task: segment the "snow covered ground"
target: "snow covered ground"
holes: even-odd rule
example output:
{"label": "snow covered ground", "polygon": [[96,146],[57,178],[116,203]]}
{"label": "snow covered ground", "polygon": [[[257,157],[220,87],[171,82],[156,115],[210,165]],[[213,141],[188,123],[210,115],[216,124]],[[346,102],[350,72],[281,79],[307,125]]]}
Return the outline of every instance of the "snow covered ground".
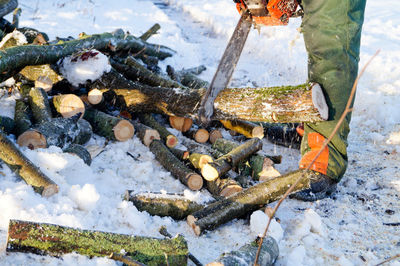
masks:
{"label": "snow covered ground", "polygon": [[[380,48],[381,52],[366,71],[359,84],[349,139],[349,169],[339,185],[335,198],[309,203],[288,199],[277,213],[280,223],[274,223],[271,234],[279,240],[280,254],[277,265],[373,265],[400,252],[400,228],[384,224],[400,223],[400,63],[400,20],[398,13],[400,1],[386,0],[384,5],[381,1],[368,1],[361,48],[361,67]],[[95,158],[90,168],[81,160],[54,147],[32,151],[23,149],[26,155],[60,186],[60,193],[50,198],[42,198],[23,182],[14,176],[6,166],[2,165],[0,179],[0,265],[117,265],[114,261],[103,258],[90,259],[73,253],[59,258],[5,252],[9,218],[52,223],[68,226],[130,234],[159,237],[158,228],[165,224],[172,234],[182,233],[188,241],[190,251],[203,263],[211,262],[222,253],[236,249],[255,237],[263,222],[261,213],[254,215],[250,226],[248,221],[236,220],[200,237],[195,237],[185,221],[177,222],[169,218],[153,217],[144,212],[139,212],[131,203],[121,200],[125,190],[183,192],[189,198],[199,201],[210,199],[208,192],[190,192],[155,161],[152,153],[135,137],[127,142],[106,144],[105,151]],[[177,55],[161,63],[163,67],[170,64],[178,68],[206,65],[208,69],[201,77],[210,80],[217,66],[219,58],[239,17],[231,0],[164,0],[123,0],[119,1],[91,0],[19,0],[23,12],[19,25],[33,27],[48,33],[50,38],[75,36],[84,31],[88,34],[105,32],[120,28],[139,36],[157,21],[161,26],[160,34],[152,37],[151,42],[166,45],[178,51]],[[302,37],[298,32],[301,21],[297,18],[286,28],[262,28],[261,33],[252,30],[233,78],[232,86],[267,86],[287,84],[299,84],[307,79],[307,58]],[[277,168],[283,173],[297,168],[298,151],[275,146],[265,142],[264,151],[273,154],[282,154],[285,162]],[[95,136],[87,146],[102,146],[106,140]],[[12,101],[4,96],[0,100],[2,104]],[[127,156],[126,152],[133,154],[137,160]],[[400,265],[398,260],[391,265]]]}

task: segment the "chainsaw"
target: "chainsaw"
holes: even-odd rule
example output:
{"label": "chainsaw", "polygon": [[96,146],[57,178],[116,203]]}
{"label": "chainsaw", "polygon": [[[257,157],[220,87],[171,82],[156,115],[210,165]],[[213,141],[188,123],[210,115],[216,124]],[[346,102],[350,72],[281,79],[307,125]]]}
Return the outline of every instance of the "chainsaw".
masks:
{"label": "chainsaw", "polygon": [[287,25],[290,17],[300,16],[302,12],[296,12],[299,5],[300,0],[234,0],[237,9],[241,16],[239,21],[230,39],[218,66],[210,85],[201,101],[198,113],[200,122],[204,125],[208,125],[214,110],[214,102],[219,92],[227,87],[240,56],[252,25],[257,27],[262,25],[269,26]]}

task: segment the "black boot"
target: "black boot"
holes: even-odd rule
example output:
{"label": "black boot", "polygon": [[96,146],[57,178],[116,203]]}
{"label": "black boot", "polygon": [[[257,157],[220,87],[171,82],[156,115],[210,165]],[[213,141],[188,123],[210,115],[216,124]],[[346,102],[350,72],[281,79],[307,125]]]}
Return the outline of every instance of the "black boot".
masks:
{"label": "black boot", "polygon": [[288,197],[304,201],[314,201],[322,199],[331,196],[336,190],[337,182],[329,177],[316,171],[309,170],[304,173],[310,178],[311,185],[311,189],[306,189],[292,194]]}

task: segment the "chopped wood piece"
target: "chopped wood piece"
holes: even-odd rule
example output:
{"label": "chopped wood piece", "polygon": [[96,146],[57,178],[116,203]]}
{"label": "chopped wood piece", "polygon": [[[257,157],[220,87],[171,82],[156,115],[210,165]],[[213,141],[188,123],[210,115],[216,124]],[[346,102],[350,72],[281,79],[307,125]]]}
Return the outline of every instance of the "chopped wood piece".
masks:
{"label": "chopped wood piece", "polygon": [[213,158],[211,156],[203,154],[195,153],[193,153],[189,155],[189,159],[192,164],[195,168],[202,169],[204,166],[205,165],[210,162],[213,162]]}
{"label": "chopped wood piece", "polygon": [[184,132],[188,131],[191,127],[193,123],[193,120],[189,118],[172,116],[169,116],[169,122],[172,128],[176,129],[179,131]]}
{"label": "chopped wood piece", "polygon": [[195,235],[200,235],[206,230],[212,230],[221,225],[232,220],[243,216],[254,211],[264,205],[281,198],[288,188],[300,178],[300,182],[295,188],[293,192],[310,188],[310,177],[305,170],[299,170],[287,174],[258,184],[234,195],[225,199],[220,200],[210,204],[204,208],[188,216],[187,221],[189,225],[194,231]]}
{"label": "chopped wood piece", "polygon": [[13,172],[19,176],[29,185],[33,187],[34,191],[40,194],[45,197],[50,197],[58,192],[58,186],[37,167],[33,163],[9,140],[5,134],[0,131],[0,158],[4,163],[8,165]]}
{"label": "chopped wood piece", "polygon": [[221,131],[218,129],[214,129],[210,131],[209,136],[209,140],[211,144],[215,143],[216,140],[222,138],[223,138]]}
{"label": "chopped wood piece", "polygon": [[190,200],[186,198],[182,195],[172,194],[155,193],[151,192],[143,193],[134,193],[130,190],[127,190],[124,197],[124,200],[131,201],[139,211],[145,211],[152,215],[162,216],[160,217],[168,216],[176,220],[181,220],[186,218],[190,214],[204,207],[203,205],[197,203]]}
{"label": "chopped wood piece", "polygon": [[156,121],[152,115],[147,113],[142,113],[144,114],[138,114],[138,117],[141,122],[146,125],[158,131],[162,140],[164,141],[167,147],[171,148],[175,147],[178,143],[178,141],[177,137],[170,132],[163,126],[158,122]]}
{"label": "chopped wood piece", "polygon": [[48,99],[48,95],[47,94],[42,88],[31,88],[29,92],[29,101],[30,105],[33,115],[33,117],[36,123],[41,123],[49,121],[52,119],[52,115]]}
{"label": "chopped wood piece", "polygon": [[189,151],[185,150],[183,150],[175,148],[169,148],[172,153],[179,159],[181,160],[185,160],[189,159]]}
{"label": "chopped wood piece", "polygon": [[245,142],[223,156],[219,158],[213,162],[209,163],[202,168],[201,172],[203,177],[208,181],[212,181],[220,177],[231,169],[235,166],[240,162],[244,160],[254,153],[262,149],[262,141],[256,137]]}
{"label": "chopped wood piece", "polygon": [[89,104],[96,105],[101,103],[103,99],[103,93],[99,90],[95,88],[89,91],[87,96]]}
{"label": "chopped wood piece", "polygon": [[185,131],[185,136],[187,136],[195,140],[196,142],[201,143],[205,143],[208,141],[209,137],[209,132],[205,129],[202,128],[198,129],[191,129],[186,132]]}
{"label": "chopped wood piece", "polygon": [[57,112],[63,116],[61,117],[67,118],[71,117],[79,113],[81,113],[82,118],[85,112],[85,107],[83,102],[79,97],[74,94],[63,94],[61,95],[57,95],[53,97],[53,104]]}
{"label": "chopped wood piece", "polygon": [[53,83],[51,79],[49,77],[45,76],[40,76],[36,79],[35,83],[35,87],[38,88],[42,88],[45,92],[49,92],[52,88],[53,87]]}
{"label": "chopped wood piece", "polygon": [[139,38],[144,41],[146,41],[153,35],[157,33],[157,31],[162,27],[157,23],[156,23],[142,35]]}
{"label": "chopped wood piece", "polygon": [[230,196],[235,194],[239,192],[243,189],[239,183],[234,180],[230,178],[226,178],[222,179],[218,178],[216,180],[212,181],[207,181],[207,188],[210,193],[215,196],[229,197]]}
{"label": "chopped wood piece", "polygon": [[[253,265],[255,261],[257,252],[259,245],[258,241],[254,241],[241,247],[237,250],[222,254],[215,262],[209,263],[205,266],[231,266],[229,265],[244,266]],[[279,248],[277,243],[275,239],[271,237],[266,237],[263,241],[260,252],[257,265],[270,266],[274,265],[275,262],[278,257],[279,253]]]}
{"label": "chopped wood piece", "polygon": [[[52,85],[62,80],[63,78],[56,72],[55,72],[49,64],[44,64],[42,65],[33,65],[25,66],[19,73],[26,79],[33,82],[37,81],[40,77],[47,77],[52,81]],[[41,86],[36,86],[39,87]]]}
{"label": "chopped wood piece", "polygon": [[275,144],[296,149],[300,149],[301,142],[302,138],[296,130],[297,124],[290,123],[286,124],[278,123],[263,123],[264,130],[266,139],[271,142]]}
{"label": "chopped wood piece", "polygon": [[[163,265],[167,263],[171,265],[187,265],[188,248],[185,239],[179,235],[172,239],[162,239],[121,234],[90,230],[84,230],[52,224],[14,220],[10,220],[8,231],[7,248],[7,252],[29,252],[54,256],[59,256],[73,252],[90,257],[107,257],[112,253],[119,253],[122,249],[126,252],[125,256],[127,256],[142,263],[149,265]],[[165,255],[167,255],[167,262]]]}
{"label": "chopped wood piece", "polygon": [[75,155],[82,159],[86,164],[90,166],[92,159],[90,154],[87,149],[82,146],[83,145],[76,144],[72,144],[62,150],[64,151],[62,152],[74,154]]}
{"label": "chopped wood piece", "polygon": [[136,134],[143,144],[148,147],[154,139],[159,140],[161,139],[158,131],[147,126],[143,124],[136,121],[131,121],[134,126],[136,133]]}
{"label": "chopped wood piece", "polygon": [[215,149],[213,149],[210,147],[206,145],[199,143],[198,143],[191,139],[187,138],[183,138],[179,141],[186,147],[190,153],[195,153],[206,154],[211,156],[214,158],[218,158],[223,156],[224,154]]}
{"label": "chopped wood piece", "polygon": [[241,134],[247,137],[248,138],[257,138],[255,137],[262,139],[264,136],[264,131],[263,127],[254,123],[248,121],[236,120],[232,121],[228,120],[223,120],[219,121],[224,125],[225,128],[232,130]]}
{"label": "chopped wood piece", "polygon": [[173,155],[165,145],[163,145],[161,141],[157,140],[153,140],[150,146],[150,150],[155,156],[158,162],[166,169],[176,178],[178,179],[184,184],[192,190],[198,190],[202,188],[203,184],[203,180],[201,176],[187,168],[180,160]]}
{"label": "chopped wood piece", "polygon": [[47,148],[47,144],[46,137],[42,134],[39,132],[35,130],[26,130],[24,133],[20,134],[17,140],[18,145],[22,147],[27,147],[32,150],[34,149],[41,148]]}
{"label": "chopped wood piece", "polygon": [[134,126],[128,121],[124,119],[115,117],[102,112],[95,109],[89,108],[85,112],[84,117],[91,125],[93,129],[94,133],[98,134],[111,140],[125,141],[133,137],[134,133]]}

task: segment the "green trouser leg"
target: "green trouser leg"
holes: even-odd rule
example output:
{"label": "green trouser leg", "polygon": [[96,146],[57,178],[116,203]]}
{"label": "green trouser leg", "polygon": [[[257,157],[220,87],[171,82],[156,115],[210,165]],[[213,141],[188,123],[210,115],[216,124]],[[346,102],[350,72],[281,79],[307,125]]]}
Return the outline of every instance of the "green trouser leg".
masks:
{"label": "green trouser leg", "polygon": [[[305,43],[309,58],[308,72],[310,81],[319,83],[323,89],[329,109],[329,122],[309,123],[305,125],[305,131],[301,147],[302,157],[311,150],[308,141],[308,135],[314,131],[328,139],[345,108],[354,82],[357,76],[360,47],[361,28],[363,23],[366,0],[303,0],[304,16],[302,26]],[[347,138],[349,131],[350,113],[329,145],[329,157],[326,175],[339,181],[344,174],[347,167]]]}

